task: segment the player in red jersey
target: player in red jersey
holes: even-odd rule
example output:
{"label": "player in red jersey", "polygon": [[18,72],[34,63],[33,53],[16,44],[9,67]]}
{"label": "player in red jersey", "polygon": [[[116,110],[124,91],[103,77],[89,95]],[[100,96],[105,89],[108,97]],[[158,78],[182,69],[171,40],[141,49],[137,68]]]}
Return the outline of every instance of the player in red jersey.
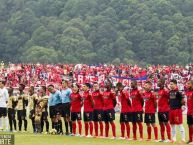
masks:
{"label": "player in red jersey", "polygon": [[188,109],[187,114],[187,122],[189,130],[189,141],[187,143],[189,144],[193,144],[193,80],[189,80],[191,81],[188,81],[186,85],[187,89],[186,93],[187,99],[187,105]]}
{"label": "player in red jersey", "polygon": [[104,113],[105,129],[105,137],[108,137],[109,135],[109,123],[111,124],[112,128],[113,135],[112,139],[116,139],[116,127],[114,122],[115,118],[115,112],[114,108],[116,104],[116,98],[115,94],[111,92],[112,84],[109,82],[107,82],[105,86],[105,90],[106,89],[103,94],[104,106]]}
{"label": "player in red jersey", "polygon": [[73,91],[70,96],[71,102],[71,112],[72,128],[72,135],[76,135],[76,125],[76,121],[78,122],[79,130],[79,134],[77,134],[77,136],[80,136],[82,131],[81,115],[82,99],[80,94],[79,93],[79,85],[75,84],[74,83],[72,90]]}
{"label": "player in red jersey", "polygon": [[173,79],[170,82],[170,91],[169,96],[170,94],[170,101],[169,99],[170,104],[169,121],[170,119],[171,128],[172,138],[172,142],[175,142],[176,140],[176,126],[178,126],[180,130],[181,136],[181,143],[184,143],[185,141],[185,130],[183,126],[183,120],[182,109],[182,105],[186,104],[184,102],[184,100],[182,94],[178,89],[177,84],[177,80]]}
{"label": "player in red jersey", "polygon": [[143,93],[143,97],[145,104],[145,122],[147,126],[147,129],[148,137],[147,141],[151,140],[151,125],[154,129],[155,140],[157,143],[158,139],[158,129],[155,123],[155,114],[157,105],[156,98],[156,97],[153,91],[152,90],[152,83],[150,81],[146,81],[145,86],[144,85],[145,92]]}
{"label": "player in red jersey", "polygon": [[[160,142],[169,142],[171,139],[171,127],[169,121],[169,108],[170,110],[169,105],[169,90],[168,90],[164,88],[165,84],[165,80],[164,79],[160,79],[158,82],[159,91],[158,92],[158,117],[160,126],[161,134],[161,138]],[[165,135],[164,137],[165,131],[165,127],[167,131],[168,140],[165,140]]]}
{"label": "player in red jersey", "polygon": [[137,82],[138,81],[133,80],[131,83],[131,87],[132,89],[130,93],[130,97],[132,100],[132,107],[133,115],[132,120],[133,118],[132,122],[133,126],[133,140],[137,140],[137,134],[136,136],[137,128],[137,124],[139,128],[140,137],[140,141],[144,140],[143,139],[143,124],[142,126],[143,118],[143,99],[138,89]]}
{"label": "player in red jersey", "polygon": [[127,132],[127,137],[126,137],[129,141],[130,137],[130,126],[129,122],[132,122],[132,110],[130,98],[129,99],[129,94],[127,90],[124,90],[124,87],[122,83],[117,83],[117,88],[119,92],[119,96],[121,104],[121,110],[120,119],[121,131],[121,135],[120,139],[125,139],[125,127]]}
{"label": "player in red jersey", "polygon": [[[84,101],[83,100],[84,111],[84,115],[83,113],[84,118],[85,130],[85,136],[88,137],[92,137],[93,135],[93,107],[94,105],[92,97],[90,92],[89,91],[90,87],[91,89],[91,85],[89,83],[85,83],[83,86],[83,92],[84,90],[82,97]],[[88,131],[90,128],[90,135],[88,135]]]}
{"label": "player in red jersey", "polygon": [[104,107],[103,97],[102,93],[99,91],[99,87],[98,83],[94,83],[93,86],[92,99],[93,97],[94,106],[93,117],[95,132],[95,137],[99,136],[98,135],[98,123],[100,127],[100,137],[103,137],[103,105]]}

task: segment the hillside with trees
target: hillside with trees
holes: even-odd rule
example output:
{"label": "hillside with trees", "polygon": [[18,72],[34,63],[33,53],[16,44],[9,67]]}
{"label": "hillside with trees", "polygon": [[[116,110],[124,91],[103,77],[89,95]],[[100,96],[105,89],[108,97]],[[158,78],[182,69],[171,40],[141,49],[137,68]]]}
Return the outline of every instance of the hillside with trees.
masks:
{"label": "hillside with trees", "polygon": [[0,60],[7,62],[16,62],[14,63],[25,62],[56,63],[60,62],[65,63],[85,63],[89,64],[98,63],[122,63],[155,64],[184,64],[193,62],[193,0],[0,0]]}

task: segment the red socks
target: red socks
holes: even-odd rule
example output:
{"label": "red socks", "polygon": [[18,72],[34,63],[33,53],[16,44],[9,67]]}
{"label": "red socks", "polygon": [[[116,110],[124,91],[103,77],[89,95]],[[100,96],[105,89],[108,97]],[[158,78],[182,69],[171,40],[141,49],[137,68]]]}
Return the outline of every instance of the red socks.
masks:
{"label": "red socks", "polygon": [[89,135],[88,134],[88,122],[85,122],[85,136]]}
{"label": "red socks", "polygon": [[171,127],[169,123],[166,124],[167,135],[169,140],[171,140]]}
{"label": "red socks", "polygon": [[138,123],[140,135],[140,138],[144,139],[143,138],[143,126],[141,122],[139,123]]}
{"label": "red socks", "polygon": [[189,141],[192,142],[193,140],[193,127],[189,127]]}
{"label": "red socks", "polygon": [[95,134],[95,136],[98,136],[98,122],[94,122]]}
{"label": "red socks", "polygon": [[[151,138],[151,126],[147,126],[148,140],[152,139]],[[157,127],[153,127],[154,130],[155,140],[158,140],[158,128]]]}
{"label": "red socks", "polygon": [[76,122],[74,123],[73,121],[72,126],[72,133],[75,134],[76,134]]}
{"label": "red socks", "polygon": [[[109,133],[108,135],[109,131],[109,122],[106,122],[105,125],[105,137],[108,137]],[[116,137],[116,128],[114,122],[111,122],[112,131],[113,135],[113,137]]]}
{"label": "red socks", "polygon": [[137,124],[135,123],[133,123],[133,136],[134,140],[137,139],[136,133],[137,129]]}
{"label": "red socks", "polygon": [[154,130],[155,140],[158,140],[158,128],[156,127],[154,127]]}
{"label": "red socks", "polygon": [[164,140],[165,140],[165,135],[164,137],[165,132],[165,128],[166,126],[167,135],[169,140],[171,140],[171,128],[169,123],[166,124],[162,123],[160,124],[161,134],[161,139]]}
{"label": "red socks", "polygon": [[121,137],[122,137],[126,136],[124,135],[125,131],[125,123],[121,123]]}
{"label": "red socks", "polygon": [[128,140],[130,137],[130,124],[128,123],[126,123],[127,134]]}
{"label": "red socks", "polygon": [[165,140],[164,134],[165,132],[165,127],[164,123],[160,123],[161,138],[163,140]]}
{"label": "red socks", "polygon": [[148,139],[151,139],[151,126],[147,126]]}
{"label": "red socks", "polygon": [[99,122],[100,128],[100,136],[103,136],[103,122]]}
{"label": "red socks", "polygon": [[109,122],[105,123],[105,137],[108,137],[109,129],[109,123],[107,123]]}
{"label": "red socks", "polygon": [[90,132],[91,137],[93,134],[93,122],[89,122]]}
{"label": "red socks", "polygon": [[116,130],[115,123],[113,122],[111,122],[112,131],[113,135],[113,137],[116,137]]}
{"label": "red socks", "polygon": [[81,121],[78,121],[79,131],[80,136],[82,133],[82,125]]}

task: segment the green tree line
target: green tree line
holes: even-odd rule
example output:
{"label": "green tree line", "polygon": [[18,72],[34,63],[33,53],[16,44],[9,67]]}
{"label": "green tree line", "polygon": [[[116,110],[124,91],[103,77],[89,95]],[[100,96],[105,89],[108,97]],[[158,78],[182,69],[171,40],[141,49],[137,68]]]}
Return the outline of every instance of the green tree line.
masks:
{"label": "green tree line", "polygon": [[62,62],[63,63],[127,63],[150,64],[185,64],[193,61],[193,0],[0,0],[0,59],[9,62],[29,62],[52,63]]}

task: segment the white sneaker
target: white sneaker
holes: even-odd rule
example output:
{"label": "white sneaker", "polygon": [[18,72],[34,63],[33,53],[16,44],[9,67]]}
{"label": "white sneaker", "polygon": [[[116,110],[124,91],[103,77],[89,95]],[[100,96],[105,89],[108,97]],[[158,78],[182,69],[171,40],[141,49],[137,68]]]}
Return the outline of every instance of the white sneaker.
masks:
{"label": "white sneaker", "polygon": [[14,130],[12,131],[15,133],[18,131]]}
{"label": "white sneaker", "polygon": [[165,142],[165,140],[159,139],[161,140],[157,140],[160,142]]}
{"label": "white sneaker", "polygon": [[92,138],[94,136],[88,135],[87,134],[86,138]]}
{"label": "white sneaker", "polygon": [[126,138],[124,137],[119,137],[120,140],[124,140]]}
{"label": "white sneaker", "polygon": [[159,142],[159,140],[154,140],[154,142]]}
{"label": "white sneaker", "polygon": [[80,134],[76,134],[75,136],[80,137]]}
{"label": "white sneaker", "polygon": [[43,133],[46,134],[48,134],[48,132]]}
{"label": "white sneaker", "polygon": [[168,139],[167,139],[163,141],[165,142],[163,143],[170,143],[172,141]]}
{"label": "white sneaker", "polygon": [[109,139],[115,140],[116,138],[117,137],[112,137]]}
{"label": "white sneaker", "polygon": [[72,133],[72,134],[69,135],[71,136],[76,136],[76,135]]}
{"label": "white sneaker", "polygon": [[22,130],[22,133],[26,133],[28,132],[24,130],[23,132]]}
{"label": "white sneaker", "polygon": [[134,140],[131,138],[126,137],[125,139],[128,141]]}

